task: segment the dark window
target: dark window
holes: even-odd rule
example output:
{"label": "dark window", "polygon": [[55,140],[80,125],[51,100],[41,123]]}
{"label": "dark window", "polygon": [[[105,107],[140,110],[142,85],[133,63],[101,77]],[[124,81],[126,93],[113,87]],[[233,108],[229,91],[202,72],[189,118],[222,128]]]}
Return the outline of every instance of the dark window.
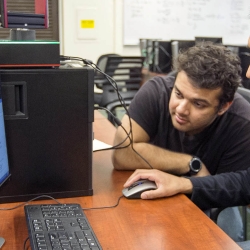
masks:
{"label": "dark window", "polygon": [[[36,39],[39,40],[52,40],[59,41],[58,12],[58,0],[48,0],[49,18],[49,28],[47,29],[36,29]],[[35,1],[33,0],[7,0],[7,10],[10,11],[15,11],[27,13],[35,13]],[[10,29],[4,28],[0,28],[0,39],[9,39],[9,37]]]}

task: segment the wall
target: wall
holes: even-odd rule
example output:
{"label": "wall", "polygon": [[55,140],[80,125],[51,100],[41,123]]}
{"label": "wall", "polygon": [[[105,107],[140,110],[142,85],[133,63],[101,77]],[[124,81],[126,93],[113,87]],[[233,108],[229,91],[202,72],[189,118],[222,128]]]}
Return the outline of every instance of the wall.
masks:
{"label": "wall", "polygon": [[[61,54],[67,56],[77,56],[83,58],[89,59],[95,62],[100,55],[108,53],[117,53],[123,55],[139,55],[140,53],[139,46],[123,46],[123,0],[67,0],[59,1],[60,5],[59,13],[60,19],[60,30]],[[94,20],[94,28],[81,28],[81,22],[84,20]]]}
{"label": "wall", "polygon": [[[123,45],[123,30],[124,24],[123,20],[124,10],[124,0],[60,0],[60,15],[60,32],[61,54],[71,56],[77,56],[91,60],[95,63],[100,55],[108,53],[115,53],[123,55],[140,55],[140,50],[138,45]],[[85,18],[95,20],[95,26],[92,39],[87,39],[83,37],[88,35],[88,29],[80,29],[80,20],[87,19]],[[234,36],[238,36],[236,33]]]}

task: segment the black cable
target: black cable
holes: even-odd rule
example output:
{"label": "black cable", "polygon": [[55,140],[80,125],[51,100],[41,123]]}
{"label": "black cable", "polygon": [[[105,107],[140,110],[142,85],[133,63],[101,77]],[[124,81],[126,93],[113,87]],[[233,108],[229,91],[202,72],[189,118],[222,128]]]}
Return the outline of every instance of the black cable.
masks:
{"label": "black cable", "polygon": [[116,145],[108,148],[103,149],[95,150],[95,152],[107,150],[116,149],[120,149],[125,148],[129,146],[130,146],[131,142],[128,145],[120,147],[120,145],[122,145],[127,139],[131,139],[129,137],[129,135],[124,127],[118,118],[114,116],[114,115],[111,111],[104,107],[95,107],[96,110],[101,109],[107,111],[114,119],[117,125],[122,127],[122,128],[127,135],[123,141]]}
{"label": "black cable", "polygon": [[[119,91],[116,81],[111,77],[101,70],[100,69],[96,64],[91,61],[87,59],[83,59],[79,57],[77,57],[61,56],[62,60],[63,58],[67,58],[64,60],[78,60],[83,62],[87,65],[91,66],[93,69],[104,75],[109,82],[113,87],[117,94],[119,102],[120,100],[121,105],[124,109],[129,119],[130,128],[128,133],[124,127],[122,127],[127,135],[127,138],[122,142],[118,145],[124,144],[122,143],[125,142],[128,137],[130,142],[127,146],[114,148],[115,147],[105,149],[97,150],[94,152],[107,150],[114,149],[120,149],[125,148],[131,145],[132,150],[143,160],[144,160],[147,165],[152,169],[153,169],[152,165],[140,154],[134,149],[133,144],[133,139],[132,124],[130,115],[125,102]],[[113,115],[111,111],[110,113]],[[131,134],[131,138],[130,136]]]}
{"label": "black cable", "polygon": [[94,107],[95,110],[102,109],[100,110],[104,110],[111,115],[114,120],[114,122],[118,125],[116,126],[121,126],[121,121],[108,109],[104,107],[98,106],[99,107]]}
{"label": "black cable", "polygon": [[116,92],[117,96],[118,96],[118,100],[119,100],[122,106],[125,110],[127,115],[130,117],[128,110],[124,101],[119,91],[118,85],[117,84],[115,80],[111,77],[101,70],[100,69],[96,64],[91,61],[87,59],[85,59],[78,57],[61,56],[60,55],[61,59],[68,60],[75,60],[82,61],[87,65],[91,66],[92,68],[100,73],[106,77],[106,78],[113,87]]}
{"label": "black cable", "polygon": [[98,207],[88,208],[82,208],[82,210],[90,210],[105,209],[114,208],[118,206],[120,201],[122,197],[125,197],[123,195],[119,197],[117,203],[115,205],[111,206]]}
{"label": "black cable", "polygon": [[[95,150],[95,152],[107,150],[116,149],[122,149],[126,148],[131,145],[132,150],[143,160],[147,163],[150,168],[153,169],[152,165],[141,155],[134,149],[133,144],[133,140],[130,136],[130,135],[122,125],[120,121],[117,117],[115,117],[111,111],[104,107],[95,107],[95,109],[101,109],[107,111],[114,119],[117,125],[122,127],[127,136],[126,136],[124,140],[118,144],[112,147],[103,149]],[[119,147],[119,146],[123,144],[128,138],[129,140],[129,144],[125,146]],[[133,138],[132,132],[131,135]],[[132,123],[130,126],[132,127]]]}
{"label": "black cable", "polygon": [[[131,118],[128,111],[125,103],[123,99],[118,90],[117,84],[114,79],[109,76],[105,73],[100,70],[97,71],[103,74],[114,81],[116,87],[115,89],[117,92],[118,96],[120,96],[121,100],[120,99],[121,104],[125,104],[123,106],[125,110],[127,115],[128,115],[130,124],[130,129],[129,134],[124,127],[122,127],[125,132],[127,135],[127,137],[125,138],[125,142],[128,137],[130,139],[130,143],[126,146],[118,148],[115,149],[120,149],[128,147],[130,144],[132,149],[143,161],[145,161],[148,166],[152,169],[153,169],[152,165],[140,154],[134,149],[133,144],[133,138],[132,127]],[[110,114],[114,117],[111,111]],[[94,64],[96,67],[98,66]],[[123,103],[121,101],[122,99]],[[121,145],[123,143],[122,141]],[[131,134],[131,138],[130,136]],[[113,87],[113,84],[112,85]]]}
{"label": "black cable", "polygon": [[[147,165],[148,163],[148,166],[152,169],[153,169],[152,165],[140,154],[134,149],[133,142],[133,133],[131,133],[131,138],[130,136],[126,130],[125,129],[124,127],[125,134],[126,133],[128,138],[130,139],[130,143],[129,146],[130,144],[132,149]],[[129,120],[130,122],[131,132],[132,130],[132,125],[131,120]],[[121,148],[116,148],[119,149]]]}
{"label": "black cable", "polygon": [[26,249],[26,243],[28,242],[29,238],[28,236],[24,242],[23,249],[26,250],[29,248]]}
{"label": "black cable", "polygon": [[[17,206],[10,208],[1,208],[0,210],[4,211],[7,210],[13,210],[20,207],[25,205],[31,202],[32,201],[42,198],[47,197],[45,198],[49,198],[53,200],[57,203],[61,205],[65,205],[64,204],[60,202],[56,199],[50,196],[46,195],[42,195],[37,197],[36,197],[26,202],[24,202],[22,203]],[[102,207],[85,208],[81,208],[84,210],[101,209],[114,208],[118,206],[121,198],[124,197],[123,195],[119,197],[117,203],[115,205]],[[27,242],[27,239],[26,240]]]}
{"label": "black cable", "polygon": [[14,207],[10,208],[0,208],[0,210],[4,211],[7,210],[13,210],[20,207],[25,205],[35,200],[42,198],[49,198],[53,200],[59,204],[63,205],[61,204],[63,203],[61,203],[54,198],[48,195],[42,195],[38,196],[32,199],[27,201],[28,202],[24,202]]}

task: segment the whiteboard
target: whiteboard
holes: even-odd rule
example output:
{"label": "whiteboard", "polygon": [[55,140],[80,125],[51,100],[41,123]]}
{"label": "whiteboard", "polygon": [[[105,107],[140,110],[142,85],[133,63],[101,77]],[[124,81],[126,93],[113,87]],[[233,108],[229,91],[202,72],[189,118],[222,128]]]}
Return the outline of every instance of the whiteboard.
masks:
{"label": "whiteboard", "polygon": [[124,45],[138,45],[140,39],[185,40],[194,40],[195,36],[206,37],[223,37],[223,44],[230,45],[246,45],[248,37],[250,36],[250,0],[124,0],[124,30],[123,39]]}

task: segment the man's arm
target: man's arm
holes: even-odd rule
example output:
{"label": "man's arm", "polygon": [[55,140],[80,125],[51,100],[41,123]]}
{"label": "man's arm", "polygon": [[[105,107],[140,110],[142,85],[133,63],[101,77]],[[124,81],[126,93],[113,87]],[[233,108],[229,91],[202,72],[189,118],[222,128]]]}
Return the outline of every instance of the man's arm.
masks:
{"label": "man's arm", "polygon": [[214,207],[224,207],[235,206],[246,205],[250,204],[250,167],[249,169],[236,172],[225,173],[212,176],[207,176],[200,178],[190,178],[193,188],[191,199],[197,206],[204,210]]}
{"label": "man's arm", "polygon": [[124,185],[124,187],[128,187],[137,180],[142,179],[147,179],[155,182],[158,189],[143,192],[140,197],[143,199],[153,199],[167,197],[180,193],[191,194],[191,200],[199,207],[204,210],[216,207],[225,207],[245,205],[250,204],[250,167],[249,169],[237,172],[233,172],[215,175],[216,176],[194,177],[188,178],[175,176],[158,170],[154,170],[138,169],[130,176]]}
{"label": "man's arm", "polygon": [[[145,168],[146,169],[150,168],[149,163],[154,169],[158,169],[167,172],[179,175],[186,174],[189,170],[189,163],[192,157],[191,155],[180,153],[173,152],[153,145],[149,143],[149,136],[142,127],[137,124],[133,119],[131,119],[133,138],[133,149],[131,145],[127,147],[122,149],[118,149],[114,150],[112,157],[113,164],[115,169],[120,170],[132,170]],[[120,126],[117,130],[115,137],[114,145],[121,143],[125,139],[127,135]],[[122,125],[129,134],[130,128],[130,123],[129,119],[127,115],[125,115],[122,120]],[[197,176],[209,175],[209,173],[203,163],[202,169]],[[122,145],[122,146],[129,145],[129,138]]]}

